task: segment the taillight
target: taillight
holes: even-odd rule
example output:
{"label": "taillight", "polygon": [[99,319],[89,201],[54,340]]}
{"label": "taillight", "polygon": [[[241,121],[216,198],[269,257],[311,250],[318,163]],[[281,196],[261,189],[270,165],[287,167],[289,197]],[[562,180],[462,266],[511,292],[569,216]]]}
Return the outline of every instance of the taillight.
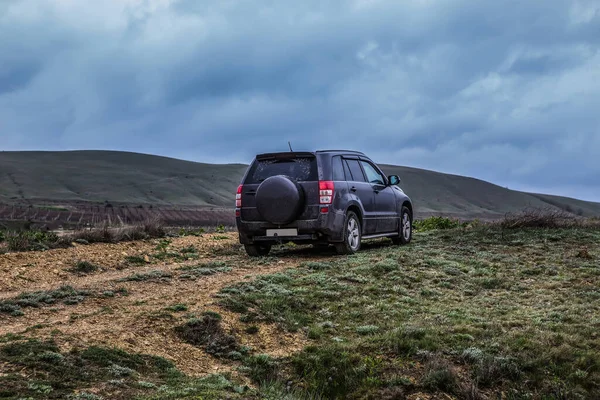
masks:
{"label": "taillight", "polygon": [[241,208],[242,206],[242,191],[243,185],[239,185],[237,189],[236,198],[236,208]]}
{"label": "taillight", "polygon": [[331,204],[333,200],[334,190],[334,182],[332,181],[319,181],[319,188],[320,204]]}

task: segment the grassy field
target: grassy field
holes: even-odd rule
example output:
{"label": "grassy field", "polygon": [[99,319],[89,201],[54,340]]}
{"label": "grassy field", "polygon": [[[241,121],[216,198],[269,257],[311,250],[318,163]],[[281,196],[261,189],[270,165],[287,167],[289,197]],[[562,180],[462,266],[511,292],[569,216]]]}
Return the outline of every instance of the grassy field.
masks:
{"label": "grassy field", "polygon": [[[0,152],[0,203],[53,208],[46,213],[62,208],[72,209],[88,205],[127,204],[133,206],[209,206],[232,207],[235,192],[247,167],[243,164],[204,164],[151,155],[110,151],[73,151],[69,152]],[[581,201],[563,197],[531,194],[507,189],[478,179],[401,166],[380,165],[386,174],[399,174],[402,181],[401,186],[412,199],[416,207],[417,216],[440,214],[466,219],[479,218],[501,218],[505,213],[518,211],[526,207],[555,207],[577,215],[588,216],[600,215],[600,203]]]}
{"label": "grassy field", "polygon": [[[516,229],[464,224],[456,228],[418,232],[410,246],[396,247],[386,240],[371,241],[355,256],[336,256],[333,251],[283,245],[269,257],[251,261],[242,254],[233,234],[217,233],[141,242],[133,253],[125,244],[94,245],[111,255],[119,268],[111,269],[107,255],[88,256],[88,264],[69,264],[71,288],[59,287],[51,272],[36,263],[22,282],[8,282],[0,306],[0,398],[60,398],[221,399],[302,399],[359,398],[384,399],[595,399],[600,391],[600,231],[596,228]],[[147,345],[122,339],[135,329],[142,331]],[[56,285],[53,291],[34,290],[36,280]],[[54,258],[72,249],[56,249]],[[79,248],[80,256],[93,245]],[[103,323],[107,331],[96,331]]]}

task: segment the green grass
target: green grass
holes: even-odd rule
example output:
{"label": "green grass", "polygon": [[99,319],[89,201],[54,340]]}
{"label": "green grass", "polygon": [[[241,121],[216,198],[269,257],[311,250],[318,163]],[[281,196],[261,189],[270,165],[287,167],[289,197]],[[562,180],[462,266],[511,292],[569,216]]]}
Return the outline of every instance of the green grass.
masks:
{"label": "green grass", "polygon": [[[600,388],[600,230],[578,228],[564,229],[502,229],[498,226],[470,225],[452,229],[435,229],[417,233],[411,246],[396,247],[385,240],[366,242],[362,251],[354,255],[301,263],[299,267],[236,284],[221,290],[216,297],[222,306],[237,313],[244,326],[234,332],[222,324],[219,313],[188,314],[186,304],[164,304],[152,318],[170,317],[175,335],[226,363],[258,384],[256,389],[247,388],[233,375],[212,375],[202,378],[186,377],[165,359],[118,350],[93,347],[64,352],[51,341],[36,342],[14,334],[0,337],[0,398],[64,398],[77,392],[84,398],[94,393],[105,398],[167,399],[306,399],[359,398],[386,399],[412,397],[426,391],[426,397],[476,399],[505,397],[511,399],[594,399]],[[263,334],[260,322],[270,322],[306,338],[310,344],[285,358],[276,358],[240,345],[239,336]],[[195,277],[228,270],[230,263],[215,262],[183,267],[171,276],[151,273],[133,275],[135,280]],[[62,288],[55,295],[53,291],[29,293],[18,296],[32,307],[64,301],[74,289]],[[258,264],[276,263],[283,257],[296,257],[294,248],[289,253],[254,261]],[[18,305],[16,297],[3,304]],[[103,293],[107,298],[120,292]]]}
{"label": "green grass", "polygon": [[10,251],[47,250],[53,248],[62,247],[66,247],[70,244],[65,240],[59,237],[53,231],[29,230],[20,230],[16,231],[5,231],[0,234],[0,243],[4,242],[5,248]]}
{"label": "green grass", "polygon": [[226,263],[217,261],[213,261],[193,266],[185,266],[178,269],[183,272],[179,276],[180,279],[189,279],[193,280],[199,278],[203,276],[214,275],[214,274],[228,272],[232,270]]}
{"label": "green grass", "polygon": [[142,265],[146,264],[146,260],[141,256],[126,256],[125,258],[125,262],[129,264],[136,265]]}
{"label": "green grass", "polygon": [[[241,398],[246,389],[235,383],[231,377],[216,374],[200,378],[191,378],[178,371],[171,362],[163,358],[144,354],[132,353],[116,348],[97,347],[77,348],[69,352],[62,352],[53,341],[24,340],[20,338],[12,338],[0,343],[0,362],[3,366],[3,372],[0,376],[0,399],[45,399],[49,398],[62,399],[203,399]],[[96,390],[89,391],[91,387],[101,388],[99,394],[92,394]]]}
{"label": "green grass", "polygon": [[155,248],[155,253],[151,254],[153,258],[161,261],[168,260],[183,261],[199,259],[199,255],[196,248],[194,246],[190,246],[179,249],[172,249],[171,246],[172,241],[169,239],[162,239],[159,243]]}
{"label": "green grass", "polygon": [[413,223],[413,228],[417,231],[421,232],[433,230],[446,229],[452,229],[457,228],[461,226],[461,221],[445,217],[437,216],[433,216],[428,218],[420,220],[415,220]]}
{"label": "green grass", "polygon": [[72,272],[78,274],[87,274],[95,272],[101,269],[101,267],[87,261],[77,261],[74,266],[67,271]]}
{"label": "green grass", "polygon": [[178,303],[179,304],[175,304],[166,308],[166,310],[175,312],[179,312],[188,311],[188,306],[184,304]]}
{"label": "green grass", "polygon": [[92,294],[88,291],[75,289],[67,284],[54,290],[29,292],[24,292],[14,298],[0,301],[0,313],[5,313],[14,316],[20,316],[24,314],[23,309],[29,307],[33,308],[60,303],[67,305],[74,305],[86,300],[84,299]]}
{"label": "green grass", "polygon": [[172,273],[160,270],[152,270],[152,271],[141,273],[136,273],[118,280],[120,282],[135,281],[133,282],[154,281],[169,281],[172,277]]}
{"label": "green grass", "polygon": [[[241,314],[241,320],[275,322],[288,331],[306,331],[312,345],[300,354],[278,362],[279,370],[288,372],[276,379],[294,382],[307,393],[344,397],[379,396],[394,390],[405,394],[416,391],[443,392],[460,397],[508,393],[515,398],[592,398],[600,391],[600,276],[600,229],[530,229],[505,231],[497,227],[470,226],[464,228],[428,231],[416,235],[413,244],[403,247],[390,246],[384,241],[374,243],[355,255],[333,259],[326,263],[306,263],[300,267],[224,288],[219,295],[222,306]],[[408,377],[416,378],[416,385],[407,385]]]}

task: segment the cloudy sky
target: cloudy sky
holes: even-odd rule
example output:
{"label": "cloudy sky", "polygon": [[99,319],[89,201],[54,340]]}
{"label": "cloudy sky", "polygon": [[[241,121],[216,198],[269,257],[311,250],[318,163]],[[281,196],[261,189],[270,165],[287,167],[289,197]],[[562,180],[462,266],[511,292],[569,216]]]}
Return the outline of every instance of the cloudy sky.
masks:
{"label": "cloudy sky", "polygon": [[256,152],[285,150],[290,139],[295,149],[348,148],[363,150],[377,161],[473,176],[516,189],[554,193],[600,201],[600,3],[594,1],[328,0],[279,1],[265,0],[100,0],[0,0],[0,146],[2,150],[116,149],[150,153],[206,162],[249,162]]}

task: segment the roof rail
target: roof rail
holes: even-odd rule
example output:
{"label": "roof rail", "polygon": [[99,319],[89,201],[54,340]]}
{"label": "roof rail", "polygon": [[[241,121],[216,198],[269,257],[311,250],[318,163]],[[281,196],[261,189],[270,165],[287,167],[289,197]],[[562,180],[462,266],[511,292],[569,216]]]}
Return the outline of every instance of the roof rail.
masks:
{"label": "roof rail", "polygon": [[359,151],[352,150],[338,149],[329,149],[327,150],[319,150],[315,152],[318,153],[336,152],[349,153],[353,153],[357,154],[364,155],[364,153]]}

